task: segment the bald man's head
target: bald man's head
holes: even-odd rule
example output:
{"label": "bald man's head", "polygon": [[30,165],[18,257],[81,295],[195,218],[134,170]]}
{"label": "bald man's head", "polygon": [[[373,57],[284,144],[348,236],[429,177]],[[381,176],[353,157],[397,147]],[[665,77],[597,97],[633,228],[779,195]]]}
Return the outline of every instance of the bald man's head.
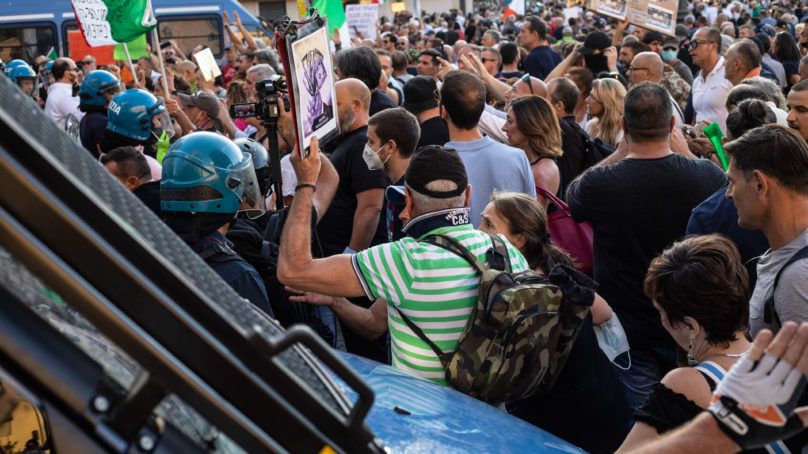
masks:
{"label": "bald man's head", "polygon": [[352,78],[339,80],[335,85],[335,92],[337,100],[337,107],[340,126],[340,131],[344,133],[349,132],[366,125],[368,121],[371,96],[370,91],[364,83],[358,79]]}
{"label": "bald man's head", "polygon": [[660,56],[654,52],[641,52],[635,56],[631,63],[631,68],[628,73],[628,77],[630,85],[635,85],[646,81],[656,83],[660,83],[664,69],[664,64]]}

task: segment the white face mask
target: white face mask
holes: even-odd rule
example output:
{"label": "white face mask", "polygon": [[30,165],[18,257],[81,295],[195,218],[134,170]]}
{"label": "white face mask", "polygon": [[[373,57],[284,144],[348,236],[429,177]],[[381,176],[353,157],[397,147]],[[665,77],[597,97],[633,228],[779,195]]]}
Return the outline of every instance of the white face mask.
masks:
{"label": "white face mask", "polygon": [[[616,313],[613,312],[612,317],[607,321],[594,327],[594,329],[599,346],[603,352],[612,363],[620,369],[627,370],[631,367],[630,349],[625,332],[618,318]],[[623,353],[627,353],[626,358],[622,357]],[[620,363],[627,364],[625,366]],[[620,361],[617,360],[620,356]]]}
{"label": "white face mask", "polygon": [[374,151],[369,144],[366,144],[363,151],[363,158],[368,166],[369,170],[384,170],[384,165],[389,159],[390,155],[383,161],[379,158],[378,152],[386,146],[386,144],[380,147],[378,151]]}

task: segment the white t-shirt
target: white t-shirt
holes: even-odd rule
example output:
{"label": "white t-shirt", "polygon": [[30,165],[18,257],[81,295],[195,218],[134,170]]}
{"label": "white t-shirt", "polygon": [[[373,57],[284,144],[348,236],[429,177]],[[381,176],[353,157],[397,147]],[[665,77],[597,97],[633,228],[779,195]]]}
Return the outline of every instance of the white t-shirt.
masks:
{"label": "white t-shirt", "polygon": [[48,95],[45,107],[45,112],[60,128],[64,129],[67,117],[72,114],[79,122],[84,115],[78,108],[80,101],[78,96],[72,96],[72,84],[58,82],[51,85],[48,90]]}

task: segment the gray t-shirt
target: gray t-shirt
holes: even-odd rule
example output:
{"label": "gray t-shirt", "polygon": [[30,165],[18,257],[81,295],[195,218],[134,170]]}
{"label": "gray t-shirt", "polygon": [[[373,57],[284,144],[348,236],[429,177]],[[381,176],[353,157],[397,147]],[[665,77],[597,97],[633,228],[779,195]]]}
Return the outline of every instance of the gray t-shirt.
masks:
{"label": "gray t-shirt", "polygon": [[[808,245],[808,230],[806,230],[785,246],[775,251],[768,250],[760,259],[757,266],[757,282],[750,300],[750,327],[751,333],[754,337],[761,329],[767,328],[776,333],[779,327],[773,323],[767,324],[764,319],[764,303],[772,294],[772,285],[777,274],[785,263],[798,251]],[[781,322],[792,321],[799,323],[808,320],[808,259],[793,262],[782,274],[776,288],[774,303],[776,312]]]}

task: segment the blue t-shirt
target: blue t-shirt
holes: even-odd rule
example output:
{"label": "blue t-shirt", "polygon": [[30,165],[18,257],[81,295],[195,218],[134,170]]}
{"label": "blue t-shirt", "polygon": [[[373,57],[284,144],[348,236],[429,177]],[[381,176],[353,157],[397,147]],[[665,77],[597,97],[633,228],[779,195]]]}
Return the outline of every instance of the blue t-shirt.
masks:
{"label": "blue t-shirt", "polygon": [[723,234],[730,238],[737,246],[742,260],[748,270],[750,278],[750,288],[753,288],[756,276],[756,263],[754,259],[760,256],[769,248],[769,244],[764,234],[759,230],[750,230],[742,228],[738,225],[738,213],[733,201],[725,196],[726,186],[718,190],[694,209],[687,224],[686,235],[696,234],[700,235],[718,233]]}
{"label": "blue t-shirt", "polygon": [[525,68],[527,73],[534,77],[544,80],[547,76],[562,60],[561,56],[556,52],[552,50],[549,46],[539,46],[530,51],[525,61]]}
{"label": "blue t-shirt", "polygon": [[485,207],[489,203],[491,194],[495,190],[521,192],[536,197],[535,184],[530,165],[524,152],[520,149],[508,146],[494,140],[489,137],[484,137],[477,140],[466,142],[447,142],[446,147],[457,149],[466,169],[469,183],[472,187],[470,201],[471,221],[475,228],[481,224],[481,214]]}

